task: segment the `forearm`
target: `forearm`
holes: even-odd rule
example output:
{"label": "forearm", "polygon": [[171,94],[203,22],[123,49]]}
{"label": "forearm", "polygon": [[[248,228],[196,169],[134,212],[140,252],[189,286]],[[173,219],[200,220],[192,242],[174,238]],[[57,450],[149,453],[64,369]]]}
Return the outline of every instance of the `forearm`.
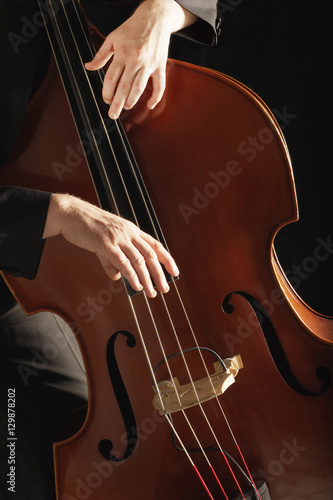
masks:
{"label": "forearm", "polygon": [[170,34],[174,33],[191,25],[197,21],[197,16],[193,14],[186,9],[175,0],[146,0],[140,4],[134,15],[144,16],[144,20],[149,21],[149,25],[157,25],[159,22]]}

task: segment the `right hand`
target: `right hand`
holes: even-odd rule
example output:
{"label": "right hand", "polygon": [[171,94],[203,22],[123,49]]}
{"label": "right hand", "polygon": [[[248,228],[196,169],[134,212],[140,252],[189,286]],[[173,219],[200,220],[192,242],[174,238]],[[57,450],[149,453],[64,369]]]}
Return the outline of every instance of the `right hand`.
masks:
{"label": "right hand", "polygon": [[156,296],[152,280],[159,291],[166,293],[169,289],[161,264],[163,264],[170,275],[177,276],[179,272],[173,259],[160,242],[141,230],[133,223],[123,218],[113,214],[73,196],[65,194],[52,194],[43,237],[45,238],[59,234],[72,244],[96,254],[108,276],[115,281],[123,275],[135,291],[144,291],[150,299]]}
{"label": "right hand", "polygon": [[99,50],[91,61],[87,62],[85,66],[88,70],[93,71],[100,69],[109,63],[103,85],[103,99],[110,105],[109,114],[110,118],[117,119],[123,109],[131,109],[137,102],[147,86],[150,76],[152,80],[152,92],[147,104],[148,109],[152,109],[160,102],[165,89],[166,65],[171,34],[195,22],[197,18],[174,0],[144,0],[129,19],[108,35]]}

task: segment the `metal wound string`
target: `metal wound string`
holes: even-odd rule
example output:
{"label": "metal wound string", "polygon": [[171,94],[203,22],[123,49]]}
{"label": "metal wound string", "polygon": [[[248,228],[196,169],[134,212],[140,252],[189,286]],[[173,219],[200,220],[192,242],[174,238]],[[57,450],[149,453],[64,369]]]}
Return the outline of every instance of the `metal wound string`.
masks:
{"label": "metal wound string", "polygon": [[[156,388],[158,388],[158,386],[149,356],[147,347],[146,347],[136,315],[132,300],[130,297],[128,297],[130,302],[131,307],[138,329],[140,336],[142,342],[144,347],[145,353]],[[209,381],[210,379],[208,369],[206,365],[196,339],[193,329],[189,320],[178,290],[177,285],[173,279],[173,284],[175,288],[183,309],[184,313],[186,317],[194,340],[199,352],[206,370]],[[172,321],[171,316],[164,299],[163,294],[161,294],[168,315],[170,319],[171,324],[179,346],[180,352],[182,356],[192,384],[195,392],[197,391],[194,384],[181,347],[178,336]],[[153,314],[149,305],[148,300],[144,293],[145,300],[151,316],[154,326],[155,331],[158,337],[162,352],[171,377],[171,370],[167,361],[165,351],[164,353],[163,345],[158,333],[158,329],[153,318]],[[119,173],[122,179],[125,191],[132,209],[134,218],[137,221],[135,213],[131,202],[130,197],[125,184],[122,177],[120,169],[111,144],[106,129],[105,131],[109,141],[109,144],[116,162]],[[200,402],[197,394],[196,393],[197,400],[202,412],[203,413],[208,424],[219,448],[223,454],[224,454],[222,449],[209,422]],[[215,392],[215,396],[221,410],[224,418],[227,423],[229,429],[234,440],[236,442],[235,438],[233,434],[230,426],[224,413],[220,403]],[[199,446],[203,450],[202,445],[200,445],[198,438],[195,434],[193,429],[183,409],[182,411],[189,426],[194,434]],[[180,443],[182,443],[175,429],[169,418],[167,418],[174,431],[176,436]],[[82,97],[80,93],[79,86],[77,86],[77,91],[80,96],[82,107],[85,111],[84,103]],[[69,22],[66,12],[64,8],[65,14],[75,43],[76,45],[76,41]],[[126,152],[127,152],[126,147],[124,143],[123,138],[119,130],[117,122],[115,122],[115,126],[117,127]],[[192,460],[183,444],[182,444],[183,448],[187,455],[192,465],[195,467]],[[109,185],[110,192],[112,196],[114,202],[115,208],[117,206],[112,190],[111,186]],[[84,65],[78,48],[77,47],[78,54],[81,60],[82,67],[84,68]],[[88,46],[92,56],[93,56],[90,44],[87,39]],[[99,77],[102,82],[102,73],[103,72],[99,71]],[[102,158],[100,157],[101,165],[102,163],[104,170],[105,168]],[[88,114],[85,115],[89,123],[90,122]],[[101,115],[100,115],[102,123],[104,123],[104,127],[105,129],[105,124]],[[210,381],[213,391],[216,392],[211,381]],[[62,39],[60,30],[58,25],[59,34]],[[96,100],[95,102],[97,109],[99,109]],[[68,61],[70,67],[70,59],[68,55]],[[64,42],[62,47],[66,50]],[[81,25],[81,20],[78,14],[79,21]],[[94,94],[91,88],[92,95],[94,98]],[[96,142],[94,135],[92,133],[92,136]],[[73,4],[75,9],[76,11],[76,6],[77,5]],[[211,465],[207,457],[208,462],[211,467]],[[85,36],[85,32],[83,28],[83,32]],[[207,455],[204,453],[205,457]],[[176,390],[177,396],[178,394]],[[163,401],[162,404],[164,406]],[[238,448],[238,444],[236,443]]]}

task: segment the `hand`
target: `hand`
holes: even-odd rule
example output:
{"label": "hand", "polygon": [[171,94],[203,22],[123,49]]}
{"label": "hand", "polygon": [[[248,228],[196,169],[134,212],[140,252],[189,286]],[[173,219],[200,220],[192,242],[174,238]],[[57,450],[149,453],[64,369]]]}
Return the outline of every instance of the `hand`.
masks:
{"label": "hand", "polygon": [[166,65],[171,33],[195,22],[196,17],[184,9],[174,0],[145,0],[128,20],[107,36],[104,42],[92,61],[85,64],[87,70],[97,70],[102,68],[106,63],[110,61],[109,67],[106,71],[103,87],[103,99],[110,105],[109,116],[113,119],[118,118],[123,108],[130,109],[134,106],[146,88],[150,76],[152,80],[152,93],[147,103],[148,109],[153,109],[162,98],[165,87],[165,81]]}
{"label": "hand", "polygon": [[169,289],[163,270],[160,263],[164,265],[167,271],[173,276],[177,276],[179,273],[175,263],[171,256],[159,242],[146,233],[142,231],[133,223],[73,196],[62,194],[53,194],[51,200],[44,231],[43,237],[47,237],[62,234],[65,239],[79,247],[95,253],[99,259],[106,273],[111,279],[116,280],[123,276],[136,291],[144,291],[150,299],[156,296],[152,281],[153,280],[158,290],[164,293]]}

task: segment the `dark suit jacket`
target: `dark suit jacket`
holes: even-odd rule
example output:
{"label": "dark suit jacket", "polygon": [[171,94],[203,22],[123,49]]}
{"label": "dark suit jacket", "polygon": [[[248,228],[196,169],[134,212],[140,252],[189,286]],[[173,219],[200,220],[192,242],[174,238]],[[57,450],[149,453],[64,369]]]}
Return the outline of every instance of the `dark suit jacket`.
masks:
{"label": "dark suit jacket", "polygon": [[[39,28],[32,37],[34,20],[38,11],[36,0],[0,0],[0,25],[1,69],[0,94],[0,135],[1,139],[0,166],[5,163],[14,147],[27,104],[42,80],[49,56],[49,46],[44,30]],[[15,187],[0,186],[0,269],[7,273],[32,279],[36,276],[43,248],[42,236],[50,197],[49,193]],[[182,31],[181,35],[201,43],[212,45],[216,43],[217,35],[217,0],[177,0],[179,4],[198,16],[200,20],[193,26]],[[91,20],[102,32],[114,30],[115,25],[98,26],[98,23],[106,19],[112,19],[120,24],[139,2],[135,0],[109,0],[111,6],[99,5],[97,0],[83,0],[83,4]],[[104,8],[113,9],[112,16],[105,16]],[[27,20],[31,20],[30,28]],[[115,17],[116,11],[120,16]]]}

